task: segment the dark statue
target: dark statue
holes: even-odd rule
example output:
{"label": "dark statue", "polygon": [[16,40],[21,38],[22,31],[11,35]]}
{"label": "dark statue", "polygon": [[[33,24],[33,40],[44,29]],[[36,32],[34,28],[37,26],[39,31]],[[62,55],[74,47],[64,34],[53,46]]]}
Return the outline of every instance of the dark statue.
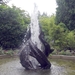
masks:
{"label": "dark statue", "polygon": [[[50,47],[50,45],[46,42],[42,36],[43,36],[41,31],[41,34],[39,36],[40,41],[43,43],[45,48],[44,53],[39,50],[36,46],[31,40],[30,38],[29,38],[25,44],[25,46],[20,55],[20,61],[23,67],[27,68],[25,69],[48,69],[52,66],[51,65],[47,58],[49,54],[53,52],[53,51]],[[31,56],[36,59],[39,63],[41,65],[35,64],[37,65],[33,64],[32,63],[29,59],[29,56]],[[27,37],[30,37],[30,34],[28,32],[29,36],[28,34]],[[38,67],[34,68],[34,66],[33,65],[37,66]]]}

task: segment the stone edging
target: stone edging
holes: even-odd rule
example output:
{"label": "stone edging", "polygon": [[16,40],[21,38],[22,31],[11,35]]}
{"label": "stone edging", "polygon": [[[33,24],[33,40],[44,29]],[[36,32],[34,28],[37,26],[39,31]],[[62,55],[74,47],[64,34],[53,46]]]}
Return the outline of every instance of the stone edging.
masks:
{"label": "stone edging", "polygon": [[7,58],[14,57],[18,57],[18,55],[11,56],[9,55],[0,55],[0,59]]}
{"label": "stone edging", "polygon": [[75,61],[75,56],[71,56],[63,55],[53,55],[49,56],[49,58],[56,59],[62,59],[73,60]]}
{"label": "stone edging", "polygon": [[[63,55],[53,55],[49,56],[49,58],[56,59],[61,59],[74,60],[75,62],[75,56],[71,56]],[[12,56],[6,55],[0,55],[0,59],[4,58],[15,57],[20,57],[17,55]]]}

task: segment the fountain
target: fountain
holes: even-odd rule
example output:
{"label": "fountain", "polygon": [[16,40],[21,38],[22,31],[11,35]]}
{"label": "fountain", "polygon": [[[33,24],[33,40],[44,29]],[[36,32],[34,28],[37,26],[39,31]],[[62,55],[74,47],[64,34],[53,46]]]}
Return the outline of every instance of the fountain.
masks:
{"label": "fountain", "polygon": [[[75,61],[74,61],[75,59],[73,57],[75,56],[71,56],[72,58],[72,59],[71,61],[69,57],[68,60],[64,60],[67,58],[63,59],[64,58],[56,59],[58,58],[54,59],[50,59],[49,58],[50,62],[47,60],[47,58],[50,52],[51,54],[52,50],[51,50],[49,45],[44,39],[43,33],[42,32],[38,23],[38,22],[39,21],[38,20],[36,21],[34,18],[33,21],[31,17],[31,23],[29,27],[28,28],[27,32],[25,36],[26,38],[24,40],[24,46],[20,55],[20,60],[21,64],[19,63],[19,59],[17,58],[11,57],[9,58],[5,57],[1,57],[0,60],[0,75],[75,75]],[[37,31],[37,30],[36,26],[35,26],[37,23],[38,27],[37,25],[38,28],[39,27],[38,30],[39,28],[38,32],[36,32],[35,31]],[[30,69],[34,69],[32,70],[26,70],[23,68]],[[35,33],[38,33],[37,36]],[[43,69],[47,69],[48,70],[43,70]],[[36,42],[41,41],[38,43]],[[36,30],[33,29],[35,28],[36,29]],[[37,22],[35,23],[33,22]],[[32,33],[34,32],[34,34]],[[49,63],[51,62],[51,64]],[[21,65],[22,63],[22,67]],[[35,38],[36,37],[38,38]]]}
{"label": "fountain", "polygon": [[41,27],[39,25],[38,16],[38,12],[36,4],[34,6],[34,10],[32,15],[31,18],[31,22],[29,26],[28,25],[28,29],[27,32],[25,36],[25,40],[23,41],[25,41],[24,46],[21,52],[20,57],[20,61],[23,67],[25,67],[25,69],[49,69],[51,67],[51,63],[49,62],[47,58],[49,54],[53,51],[50,47],[50,46],[44,39],[43,32],[41,31]]}

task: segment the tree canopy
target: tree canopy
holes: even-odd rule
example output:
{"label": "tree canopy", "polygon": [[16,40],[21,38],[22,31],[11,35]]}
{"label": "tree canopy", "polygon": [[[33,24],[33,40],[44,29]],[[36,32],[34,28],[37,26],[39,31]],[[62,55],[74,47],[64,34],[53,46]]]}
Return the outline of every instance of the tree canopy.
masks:
{"label": "tree canopy", "polygon": [[75,38],[75,31],[74,30],[72,31],[69,30],[64,23],[62,23],[56,24],[55,22],[56,16],[54,15],[48,16],[44,15],[46,16],[42,15],[41,14],[40,21],[40,25],[42,26],[42,30],[45,34],[45,38],[47,41],[51,46],[53,48],[56,50],[60,51],[65,50],[69,50],[73,51],[75,48],[75,40],[74,42]]}
{"label": "tree canopy", "polygon": [[56,0],[58,7],[57,6],[56,17],[56,22],[57,24],[61,23],[61,22],[65,24],[69,30],[74,30],[75,28],[75,0]]}
{"label": "tree canopy", "polygon": [[29,16],[25,11],[18,8],[14,6],[13,5],[11,9],[9,6],[5,5],[0,5],[0,46],[4,49],[8,49],[12,48],[12,49],[14,48],[18,48],[21,44],[24,37],[27,25],[30,23],[30,18],[29,20],[30,17]]}

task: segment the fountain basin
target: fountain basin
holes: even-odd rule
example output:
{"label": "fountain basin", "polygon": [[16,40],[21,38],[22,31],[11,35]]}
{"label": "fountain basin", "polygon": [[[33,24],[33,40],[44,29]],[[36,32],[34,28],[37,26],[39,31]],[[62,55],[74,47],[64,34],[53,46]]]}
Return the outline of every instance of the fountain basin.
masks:
{"label": "fountain basin", "polygon": [[15,58],[11,57],[12,58],[8,58],[0,59],[0,75],[75,75],[75,61],[62,59],[49,59],[51,63],[52,64],[50,69],[46,70],[24,70],[26,69],[21,66],[19,58]]}

